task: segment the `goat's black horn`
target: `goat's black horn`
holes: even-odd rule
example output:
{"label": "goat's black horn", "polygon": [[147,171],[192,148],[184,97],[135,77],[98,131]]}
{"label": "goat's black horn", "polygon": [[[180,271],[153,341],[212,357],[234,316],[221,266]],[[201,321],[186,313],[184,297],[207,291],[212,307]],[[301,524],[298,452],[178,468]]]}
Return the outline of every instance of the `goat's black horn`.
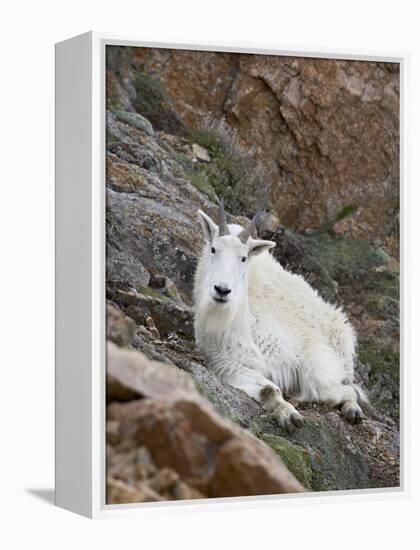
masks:
{"label": "goat's black horn", "polygon": [[219,201],[219,236],[229,235],[229,232],[228,227],[226,221],[226,214],[224,208],[224,201],[223,196]]}
{"label": "goat's black horn", "polygon": [[246,226],[238,236],[239,239],[245,244],[251,235],[252,231],[256,228],[258,223],[265,212],[265,208],[260,208],[254,216],[250,223]]}

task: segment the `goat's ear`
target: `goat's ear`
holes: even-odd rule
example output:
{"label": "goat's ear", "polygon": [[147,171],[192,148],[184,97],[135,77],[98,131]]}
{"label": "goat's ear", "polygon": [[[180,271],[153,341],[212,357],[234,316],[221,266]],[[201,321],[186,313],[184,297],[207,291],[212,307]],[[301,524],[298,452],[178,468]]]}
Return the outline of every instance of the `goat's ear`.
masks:
{"label": "goat's ear", "polygon": [[263,240],[259,240],[249,239],[248,242],[248,253],[250,257],[255,256],[259,254],[276,246],[276,243],[271,241]]}
{"label": "goat's ear", "polygon": [[209,216],[208,216],[202,211],[198,209],[199,219],[205,238],[210,242],[218,235],[218,227]]}

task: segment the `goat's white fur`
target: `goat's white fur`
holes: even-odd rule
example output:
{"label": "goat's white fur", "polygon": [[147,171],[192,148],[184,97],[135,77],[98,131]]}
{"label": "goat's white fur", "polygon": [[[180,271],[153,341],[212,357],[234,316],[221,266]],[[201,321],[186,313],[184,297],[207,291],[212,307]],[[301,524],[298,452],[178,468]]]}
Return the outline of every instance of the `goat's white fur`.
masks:
{"label": "goat's white fur", "polygon": [[[237,225],[229,225],[230,235],[219,237],[217,225],[204,212],[198,211],[206,241],[199,259],[194,283],[195,319],[195,335],[197,346],[205,357],[209,368],[224,382],[241,389],[261,403],[264,408],[275,415],[283,427],[291,431],[303,424],[303,419],[293,406],[283,398],[283,392],[299,401],[319,401],[341,406],[343,414],[351,421],[357,421],[363,416],[358,401],[366,399],[362,391],[353,384],[353,367],[356,340],[355,333],[343,311],[324,301],[303,278],[284,269],[267,251],[276,243],[249,238],[245,245],[236,237],[243,229]],[[231,289],[225,303],[215,302],[215,284]]]}

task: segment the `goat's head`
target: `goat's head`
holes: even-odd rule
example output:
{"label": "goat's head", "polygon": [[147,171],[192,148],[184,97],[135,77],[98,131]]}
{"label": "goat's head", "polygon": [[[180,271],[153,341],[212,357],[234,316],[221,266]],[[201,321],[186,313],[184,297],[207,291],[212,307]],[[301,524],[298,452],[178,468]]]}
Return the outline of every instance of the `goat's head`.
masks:
{"label": "goat's head", "polygon": [[244,228],[237,225],[227,225],[222,198],[219,209],[219,225],[203,212],[199,210],[200,221],[206,241],[202,257],[204,264],[204,276],[201,282],[200,295],[201,302],[212,309],[229,310],[232,314],[238,309],[248,293],[248,266],[253,257],[275,246],[275,242],[252,239],[251,234],[261,216],[261,212],[257,213],[249,224]]}

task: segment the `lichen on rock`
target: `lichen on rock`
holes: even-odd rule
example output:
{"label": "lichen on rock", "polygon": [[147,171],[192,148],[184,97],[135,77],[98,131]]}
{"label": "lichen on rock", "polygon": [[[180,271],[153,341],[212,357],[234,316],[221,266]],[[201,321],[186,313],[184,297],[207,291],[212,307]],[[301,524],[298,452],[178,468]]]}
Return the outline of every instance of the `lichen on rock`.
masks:
{"label": "lichen on rock", "polygon": [[295,444],[280,436],[273,434],[263,434],[259,437],[272,448],[277,453],[288,468],[302,484],[306,489],[312,489],[312,481],[313,475],[310,458],[308,452],[303,448]]}

